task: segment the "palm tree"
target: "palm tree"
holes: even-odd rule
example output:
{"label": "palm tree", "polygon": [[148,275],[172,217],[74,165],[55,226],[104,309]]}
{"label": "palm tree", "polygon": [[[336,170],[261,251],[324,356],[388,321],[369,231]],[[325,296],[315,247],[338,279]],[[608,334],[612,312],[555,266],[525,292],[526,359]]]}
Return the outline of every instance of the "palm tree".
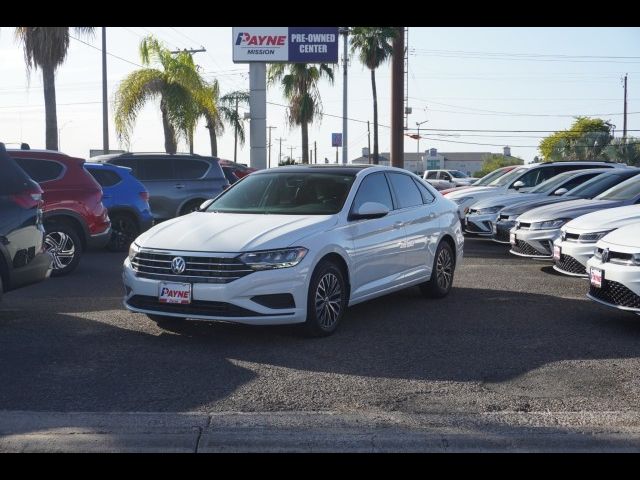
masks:
{"label": "palm tree", "polygon": [[617,138],[611,141],[610,144],[605,147],[604,152],[605,156],[609,159],[616,162],[625,163],[632,166],[640,166],[640,138],[629,137],[625,139]]}
{"label": "palm tree", "polygon": [[155,62],[162,68],[145,68],[132,72],[121,83],[115,95],[115,113],[114,118],[116,131],[121,141],[128,143],[137,115],[147,101],[159,97],[165,143],[166,153],[177,153],[177,141],[176,134],[183,135],[192,144],[193,131],[198,115],[194,100],[203,90],[203,82],[197,70],[190,53],[184,52],[173,54],[152,36],[147,36],[140,43],[140,54],[143,65],[148,66]]}
{"label": "palm tree", "polygon": [[391,27],[355,27],[351,29],[351,54],[357,53],[359,59],[363,65],[370,69],[373,98],[373,115],[374,131],[373,154],[373,163],[378,164],[379,153],[378,140],[378,122],[377,93],[375,75],[375,70],[391,57],[393,50],[392,41],[395,37],[397,33],[397,28]]}
{"label": "palm tree", "polygon": [[[28,76],[32,68],[42,69],[45,106],[46,148],[52,150],[58,150],[58,135],[55,86],[55,71],[65,60],[68,50],[70,38],[69,33],[69,27],[16,27],[15,37],[23,46]],[[95,27],[74,27],[75,31],[80,34],[89,35],[93,34]]]}
{"label": "palm tree", "polygon": [[211,83],[204,86],[206,96],[213,99],[216,109],[213,113],[204,109],[199,110],[206,121],[206,127],[209,131],[211,147],[211,156],[218,156],[217,147],[217,137],[222,135],[225,130],[225,123],[232,127],[235,133],[236,139],[240,141],[241,147],[245,142],[245,131],[244,124],[238,113],[237,106],[249,104],[249,92],[245,91],[234,91],[220,97],[219,81],[215,80]]}
{"label": "palm tree", "polygon": [[309,163],[308,126],[316,117],[322,115],[322,105],[318,87],[319,80],[323,77],[327,77],[330,83],[333,84],[334,77],[332,68],[325,64],[316,65],[312,64],[271,64],[268,69],[268,81],[270,85],[280,81],[284,96],[289,101],[288,118],[290,126],[300,125],[302,138],[302,163]]}

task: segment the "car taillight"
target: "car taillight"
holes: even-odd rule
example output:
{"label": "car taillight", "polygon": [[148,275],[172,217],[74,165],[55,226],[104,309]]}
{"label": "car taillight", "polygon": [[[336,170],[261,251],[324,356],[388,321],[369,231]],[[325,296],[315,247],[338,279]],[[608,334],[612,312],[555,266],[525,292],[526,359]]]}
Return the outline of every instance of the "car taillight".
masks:
{"label": "car taillight", "polygon": [[140,191],[140,196],[143,201],[148,202],[149,200],[149,195],[148,191],[142,191],[141,193]]}
{"label": "car taillight", "polygon": [[42,202],[42,195],[40,191],[32,190],[28,190],[11,196],[12,201],[21,207],[27,209],[34,208],[40,206]]}

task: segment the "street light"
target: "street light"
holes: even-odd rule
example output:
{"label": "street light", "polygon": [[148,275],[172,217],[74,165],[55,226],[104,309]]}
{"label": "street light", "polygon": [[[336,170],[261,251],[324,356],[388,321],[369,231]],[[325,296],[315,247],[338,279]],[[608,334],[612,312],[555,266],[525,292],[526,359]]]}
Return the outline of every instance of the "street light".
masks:
{"label": "street light", "polygon": [[58,151],[61,151],[61,145],[60,138],[60,134],[64,127],[69,124],[73,122],[73,120],[71,120],[66,122],[62,125],[62,126],[58,128]]}
{"label": "street light", "polygon": [[419,145],[420,141],[420,126],[425,123],[429,121],[430,120],[426,120],[422,122],[416,122],[417,128],[417,152],[419,155],[420,151]]}

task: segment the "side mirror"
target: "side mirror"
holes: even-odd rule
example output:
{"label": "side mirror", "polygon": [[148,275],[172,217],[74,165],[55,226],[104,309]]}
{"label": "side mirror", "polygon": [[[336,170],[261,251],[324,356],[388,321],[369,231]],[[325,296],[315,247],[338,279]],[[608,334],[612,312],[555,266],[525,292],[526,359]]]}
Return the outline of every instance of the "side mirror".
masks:
{"label": "side mirror", "polygon": [[516,190],[518,190],[523,187],[525,186],[524,182],[520,181],[516,181],[513,185],[513,188]]}
{"label": "side mirror", "polygon": [[558,196],[563,195],[568,192],[568,189],[566,188],[560,188],[552,193],[554,194],[552,195]]}
{"label": "side mirror", "polygon": [[208,199],[201,204],[198,209],[199,211],[203,211],[207,209],[213,202],[214,199]]}
{"label": "side mirror", "polygon": [[349,220],[351,220],[380,218],[387,215],[390,211],[388,207],[380,203],[376,202],[366,202],[350,214]]}

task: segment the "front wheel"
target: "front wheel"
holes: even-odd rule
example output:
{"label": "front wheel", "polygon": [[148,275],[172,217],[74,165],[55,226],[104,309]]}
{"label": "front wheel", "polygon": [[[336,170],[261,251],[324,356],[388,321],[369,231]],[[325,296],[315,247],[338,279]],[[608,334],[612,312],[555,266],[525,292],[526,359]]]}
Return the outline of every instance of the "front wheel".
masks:
{"label": "front wheel", "polygon": [[445,241],[441,241],[436,250],[431,277],[429,281],[420,284],[421,291],[424,296],[430,298],[444,298],[450,291],[453,283],[455,268],[455,255],[449,243]]}
{"label": "front wheel", "polygon": [[45,226],[46,233],[44,242],[46,251],[53,257],[53,268],[51,274],[54,277],[66,275],[75,269],[79,263],[82,252],[82,246],[80,238],[74,228],[64,223],[50,223]]}
{"label": "front wheel", "polygon": [[347,304],[347,297],[346,284],[342,270],[334,263],[330,261],[323,261],[316,268],[311,279],[308,296],[307,307],[307,319],[304,326],[307,334],[314,337],[328,336],[337,329],[344,314]]}
{"label": "front wheel", "polygon": [[130,245],[139,234],[139,229],[135,220],[129,215],[116,213],[111,216],[112,228],[112,233],[107,247],[109,251],[118,252],[128,251]]}
{"label": "front wheel", "polygon": [[185,215],[199,210],[200,206],[206,200],[194,200],[188,202],[182,207],[180,215]]}

